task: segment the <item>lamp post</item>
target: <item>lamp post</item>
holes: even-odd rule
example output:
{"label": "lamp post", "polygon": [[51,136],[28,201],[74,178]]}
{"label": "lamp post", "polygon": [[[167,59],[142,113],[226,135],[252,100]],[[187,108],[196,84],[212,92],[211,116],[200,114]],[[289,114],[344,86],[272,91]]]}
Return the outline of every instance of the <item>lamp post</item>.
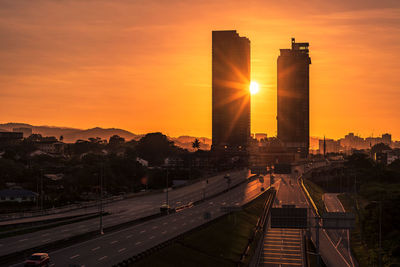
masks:
{"label": "lamp post", "polygon": [[101,163],[100,176],[100,209],[99,222],[100,234],[102,235],[104,234],[103,227],[103,200],[102,202],[103,198],[103,163]]}

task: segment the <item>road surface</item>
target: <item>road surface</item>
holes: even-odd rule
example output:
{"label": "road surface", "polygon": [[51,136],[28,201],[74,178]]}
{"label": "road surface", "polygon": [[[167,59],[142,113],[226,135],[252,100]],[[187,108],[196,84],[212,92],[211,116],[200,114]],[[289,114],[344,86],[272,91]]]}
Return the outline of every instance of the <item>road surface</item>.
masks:
{"label": "road surface", "polygon": [[[99,218],[86,220],[31,233],[0,239],[0,256],[27,249],[89,232],[99,229]],[[112,214],[104,217],[103,222],[104,227],[108,227],[130,221],[150,215],[159,213],[159,208],[165,201],[165,192],[158,194],[154,194],[112,203],[105,209]],[[174,190],[169,192],[169,204],[174,207],[186,204],[198,200],[203,199],[203,183],[196,183],[191,185]],[[220,176],[209,179],[209,184],[204,188],[206,197],[219,193],[228,188],[227,180]],[[232,180],[230,187],[248,179],[250,175],[248,171],[235,172],[230,175]]]}
{"label": "road surface", "polygon": [[[207,222],[204,218],[204,212],[210,212],[213,219],[224,214],[220,208],[224,206],[240,206],[250,201],[256,197],[261,193],[261,187],[266,187],[270,180],[266,178],[263,184],[257,179],[247,183],[243,184],[227,192],[191,208],[152,220],[115,232],[110,233],[75,245],[58,250],[50,252],[50,256],[53,266],[67,266],[70,264],[78,264],[88,266],[110,266],[134,255],[144,251],[189,230],[197,227]],[[13,266],[22,266],[21,262]]]}

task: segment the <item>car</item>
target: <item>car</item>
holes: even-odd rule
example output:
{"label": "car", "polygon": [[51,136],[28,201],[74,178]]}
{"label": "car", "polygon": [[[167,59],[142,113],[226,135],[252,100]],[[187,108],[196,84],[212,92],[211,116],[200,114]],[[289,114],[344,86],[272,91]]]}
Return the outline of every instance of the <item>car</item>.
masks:
{"label": "car", "polygon": [[160,210],[161,213],[166,214],[167,214],[172,210],[170,206],[166,204],[162,204],[164,205],[161,205]]}
{"label": "car", "polygon": [[34,253],[24,262],[24,266],[28,267],[33,266],[49,266],[50,260],[49,255],[46,253]]}

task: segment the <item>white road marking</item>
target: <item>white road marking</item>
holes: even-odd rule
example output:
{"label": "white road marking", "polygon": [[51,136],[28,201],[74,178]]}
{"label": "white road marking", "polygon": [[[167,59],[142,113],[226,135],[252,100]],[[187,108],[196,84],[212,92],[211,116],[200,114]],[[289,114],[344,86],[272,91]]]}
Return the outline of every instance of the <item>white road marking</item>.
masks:
{"label": "white road marking", "polygon": [[152,236],[148,239],[154,239],[155,237],[156,236]]}
{"label": "white road marking", "polygon": [[143,230],[140,232],[141,234],[146,232],[146,230]]}
{"label": "white road marking", "polygon": [[29,238],[25,238],[27,239],[22,239],[18,241],[21,242],[29,240]]}
{"label": "white road marking", "polygon": [[159,226],[156,226],[152,227],[152,229],[157,229],[158,227]]}
{"label": "white road marking", "polygon": [[121,248],[123,249],[118,250],[118,252],[121,252],[127,249],[125,248]]}
{"label": "white road marking", "polygon": [[131,235],[126,236],[127,240],[128,239],[133,236]]}
{"label": "white road marking", "polygon": [[92,251],[95,251],[101,248],[99,247],[95,247],[97,248],[93,248]]}
{"label": "white road marking", "polygon": [[46,233],[40,236],[43,236],[41,237],[47,236],[51,233]]}
{"label": "white road marking", "polygon": [[108,257],[106,256],[104,256],[98,259],[98,261],[100,261]]}
{"label": "white road marking", "polygon": [[141,241],[139,241],[134,244],[137,245],[141,244]]}
{"label": "white road marking", "polygon": [[110,243],[110,244],[114,244],[118,242],[119,241],[115,240],[111,242]]}
{"label": "white road marking", "polygon": [[47,239],[45,240],[41,241],[43,242],[47,242],[51,240],[52,239]]}
{"label": "white road marking", "polygon": [[80,256],[81,255],[77,254],[75,255],[70,257],[70,259],[72,259],[76,258]]}
{"label": "white road marking", "polygon": [[163,231],[162,234],[168,233],[167,232],[167,231]]}

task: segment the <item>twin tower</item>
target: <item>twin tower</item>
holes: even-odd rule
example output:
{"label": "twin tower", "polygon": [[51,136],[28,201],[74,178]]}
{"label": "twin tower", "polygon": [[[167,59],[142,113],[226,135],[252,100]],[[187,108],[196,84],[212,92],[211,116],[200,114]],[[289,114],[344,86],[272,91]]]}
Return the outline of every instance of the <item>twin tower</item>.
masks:
{"label": "twin tower", "polygon": [[[212,149],[233,152],[246,152],[251,135],[250,122],[250,89],[249,91],[251,69],[250,62],[250,39],[241,36],[235,31],[212,31]],[[307,157],[309,148],[309,67],[311,60],[309,56],[308,43],[296,43],[293,37],[291,49],[281,49],[277,64],[277,136],[287,151],[298,153],[303,157]]]}

